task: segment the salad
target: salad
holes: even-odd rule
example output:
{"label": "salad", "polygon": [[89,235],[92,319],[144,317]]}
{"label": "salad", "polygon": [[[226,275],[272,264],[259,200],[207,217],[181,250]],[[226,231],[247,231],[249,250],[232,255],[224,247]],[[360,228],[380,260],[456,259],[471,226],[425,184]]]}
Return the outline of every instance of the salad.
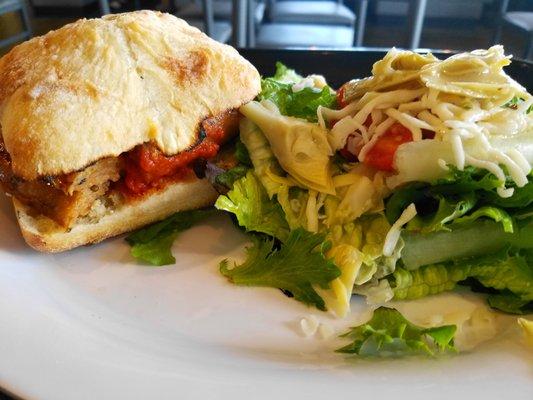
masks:
{"label": "salad", "polygon": [[[234,161],[228,169],[213,168],[209,176],[221,193],[214,208],[230,213],[238,226],[250,234],[251,245],[247,249],[244,263],[222,260],[219,272],[235,285],[273,287],[300,302],[343,318],[350,312],[350,298],[363,295],[368,303],[379,307],[367,323],[351,329],[344,337],[351,342],[338,351],[362,355],[391,355],[453,351],[454,324],[424,329],[409,322],[399,312],[386,306],[389,301],[417,299],[464,286],[485,294],[490,307],[506,313],[522,315],[533,311],[533,99],[527,91],[502,70],[511,61],[500,45],[440,60],[431,55],[393,49],[373,66],[371,77],[352,80],[335,91],[320,74],[304,77],[278,62],[274,76],[262,78],[262,90],[257,99],[241,107],[240,136],[234,146]],[[216,211],[198,210],[179,214],[127,237],[135,257],[156,265],[174,263],[170,247],[178,232]],[[532,332],[531,321],[520,319],[525,331]]]}

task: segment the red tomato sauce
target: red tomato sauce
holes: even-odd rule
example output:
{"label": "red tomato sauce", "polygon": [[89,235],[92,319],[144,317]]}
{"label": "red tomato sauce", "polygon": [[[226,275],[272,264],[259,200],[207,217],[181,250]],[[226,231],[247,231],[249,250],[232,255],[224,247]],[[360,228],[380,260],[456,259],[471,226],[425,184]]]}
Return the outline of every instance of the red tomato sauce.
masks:
{"label": "red tomato sauce", "polygon": [[193,176],[192,165],[197,159],[210,159],[216,156],[221,145],[238,131],[239,115],[238,110],[232,110],[205,120],[201,124],[200,138],[201,142],[190,149],[169,157],[163,153],[152,143],[147,143],[137,146],[123,156],[125,160],[125,175],[120,189],[123,194],[129,197],[136,197],[141,196],[151,189],[161,189],[171,182],[188,179]]}

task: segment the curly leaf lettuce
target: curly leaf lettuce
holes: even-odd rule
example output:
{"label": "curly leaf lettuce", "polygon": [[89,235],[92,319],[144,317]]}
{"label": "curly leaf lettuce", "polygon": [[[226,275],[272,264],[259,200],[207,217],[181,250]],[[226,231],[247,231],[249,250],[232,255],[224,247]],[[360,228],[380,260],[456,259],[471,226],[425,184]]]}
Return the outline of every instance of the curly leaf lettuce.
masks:
{"label": "curly leaf lettuce", "polygon": [[295,299],[324,311],[327,309],[324,301],[314,288],[315,285],[323,289],[329,288],[330,282],[342,275],[338,267],[330,260],[326,259],[325,254],[328,250],[328,242],[325,242],[325,235],[311,233],[299,228],[291,232],[286,241],[279,249],[275,248],[273,240],[262,240],[253,236],[253,245],[247,249],[247,257],[245,262],[240,265],[235,264],[233,268],[228,268],[228,261],[224,260],[220,265],[220,272],[235,284],[240,285],[278,288],[293,295]]}
{"label": "curly leaf lettuce", "polygon": [[229,212],[235,215],[240,226],[244,227],[248,231],[264,233],[283,241],[287,239],[289,232],[289,228],[281,207],[278,203],[269,198],[264,188],[251,170],[245,176],[234,182],[233,187],[226,195],[220,195],[215,204],[215,208]]}
{"label": "curly leaf lettuce", "polygon": [[[483,209],[485,214],[479,213],[470,219],[485,217],[502,222],[507,231],[510,227],[509,219],[505,213],[512,216],[529,206],[533,204],[533,180],[530,180],[524,187],[518,187],[510,180],[502,183],[493,173],[472,167],[466,167],[462,172],[453,166],[449,166],[450,170],[446,177],[438,180],[432,184],[420,183],[411,183],[399,189],[386,201],[386,214],[389,221],[395,221],[409,204],[414,203],[422,217],[423,223],[411,224],[411,229],[423,228],[427,232],[443,228],[445,224],[452,223],[459,217],[468,217],[468,213]],[[512,197],[504,198],[497,193],[497,189],[504,183],[514,191]]]}
{"label": "curly leaf lettuce", "polygon": [[352,328],[341,337],[351,339],[351,343],[337,350],[337,352],[357,355],[363,357],[394,357],[410,355],[426,354],[431,356],[444,352],[455,351],[453,340],[456,330],[456,325],[448,325],[430,328],[424,328],[414,325],[404,318],[400,312],[394,309],[381,307],[374,311],[373,317],[367,323]]}

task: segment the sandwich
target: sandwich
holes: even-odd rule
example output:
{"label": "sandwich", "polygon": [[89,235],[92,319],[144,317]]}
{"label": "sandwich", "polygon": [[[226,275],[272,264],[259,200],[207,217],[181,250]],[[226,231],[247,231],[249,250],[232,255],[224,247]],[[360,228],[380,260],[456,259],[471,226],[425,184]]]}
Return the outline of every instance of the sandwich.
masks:
{"label": "sandwich", "polygon": [[0,60],[0,182],[7,195],[11,197],[23,237],[30,246],[40,251],[57,252],[100,241],[162,219],[178,211],[204,207],[213,204],[218,194],[204,177],[205,162],[216,158],[221,147],[237,133],[239,121],[238,107],[252,100],[260,90],[260,79],[257,70],[231,47],[214,41],[182,20],[168,14],[148,11],[138,11],[89,20],[83,19],[16,46]]}

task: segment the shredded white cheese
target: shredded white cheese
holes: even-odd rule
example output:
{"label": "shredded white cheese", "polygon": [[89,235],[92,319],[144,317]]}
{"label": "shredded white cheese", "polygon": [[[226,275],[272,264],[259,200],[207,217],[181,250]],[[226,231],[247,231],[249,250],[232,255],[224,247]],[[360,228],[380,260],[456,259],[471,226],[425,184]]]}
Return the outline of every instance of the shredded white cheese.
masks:
{"label": "shredded white cheese", "polygon": [[[350,138],[357,137],[357,146],[352,142],[348,149],[362,161],[378,140],[394,123],[398,122],[411,131],[414,141],[424,140],[423,131],[434,131],[434,137],[425,139],[449,143],[452,155],[442,156],[438,162],[421,164],[421,168],[435,168],[435,173],[420,170],[420,178],[440,175],[436,169],[445,170],[450,163],[462,171],[468,165],[484,169],[495,174],[503,184],[498,190],[500,196],[510,196],[514,191],[504,186],[506,170],[517,187],[524,186],[532,169],[533,153],[529,148],[533,123],[533,113],[526,113],[533,103],[533,97],[499,70],[502,66],[495,64],[493,73],[502,73],[507,82],[500,85],[498,90],[507,93],[500,96],[495,92],[496,84],[486,84],[480,76],[480,82],[470,82],[431,77],[424,67],[420,67],[419,76],[416,71],[403,72],[406,78],[388,86],[393,89],[387,91],[387,86],[381,83],[382,75],[393,80],[395,74],[403,74],[389,66],[373,77],[377,85],[373,91],[372,86],[340,111],[319,107],[318,114],[319,125],[326,127],[329,120],[338,121],[332,129],[328,141],[334,150],[342,149],[349,144]],[[409,166],[410,174],[403,174],[398,165],[396,184],[406,183],[401,179],[416,179],[416,154],[412,153],[414,166]],[[524,134],[527,144],[513,147],[498,145],[498,141]],[[521,98],[513,108],[504,106],[514,95]],[[470,58],[472,68],[479,68],[475,59],[479,54],[472,52]],[[395,57],[392,51],[387,57]]]}
{"label": "shredded white cheese", "polygon": [[386,236],[383,247],[383,255],[388,256],[392,255],[400,237],[401,232],[401,228],[410,221],[417,215],[417,211],[415,206],[412,202],[402,213],[392,226]]}
{"label": "shredded white cheese", "polygon": [[359,153],[358,157],[360,161],[364,161],[367,154],[374,145],[379,138],[388,129],[396,122],[393,118],[389,117],[383,122],[378,126],[376,127],[370,140],[370,141],[365,144],[361,149]]}
{"label": "shredded white cheese", "polygon": [[307,226],[307,230],[311,232],[318,232],[318,220],[317,197],[317,192],[314,190],[309,190],[308,200],[307,203],[306,210]]}
{"label": "shredded white cheese", "polygon": [[437,162],[440,168],[442,168],[444,170],[448,171],[449,169],[449,168],[445,160],[441,159],[438,159]]}
{"label": "shredded white cheese", "polygon": [[460,135],[456,134],[453,134],[449,136],[451,142],[455,160],[455,164],[459,170],[464,170],[466,154],[465,153]]}

